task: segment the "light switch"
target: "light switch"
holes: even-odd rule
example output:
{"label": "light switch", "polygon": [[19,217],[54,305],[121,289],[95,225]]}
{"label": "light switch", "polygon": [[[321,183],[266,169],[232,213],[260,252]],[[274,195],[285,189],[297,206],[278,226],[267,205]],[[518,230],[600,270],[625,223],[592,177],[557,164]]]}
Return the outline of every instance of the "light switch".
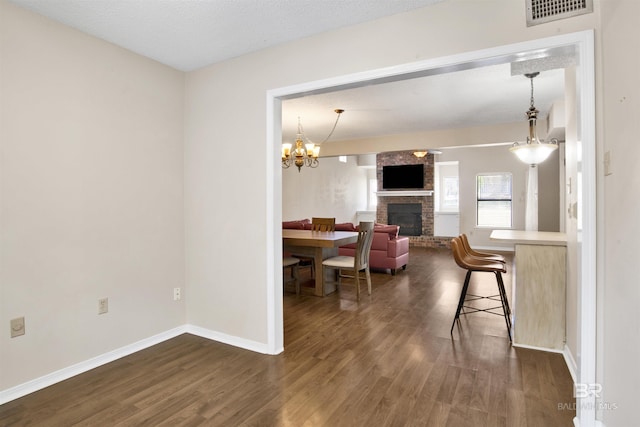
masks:
{"label": "light switch", "polygon": [[612,174],[611,155],[611,151],[606,151],[604,154],[604,176],[608,176]]}

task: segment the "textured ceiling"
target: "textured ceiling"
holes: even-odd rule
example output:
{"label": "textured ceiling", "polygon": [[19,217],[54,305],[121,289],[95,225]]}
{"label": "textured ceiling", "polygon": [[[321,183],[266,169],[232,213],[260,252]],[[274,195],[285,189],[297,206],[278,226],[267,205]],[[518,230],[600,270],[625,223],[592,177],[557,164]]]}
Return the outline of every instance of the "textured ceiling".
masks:
{"label": "textured ceiling", "polygon": [[9,0],[14,3],[67,25],[180,70],[189,71],[244,54],[286,42],[324,32],[427,6],[443,0]]}
{"label": "textured ceiling", "polygon": [[[306,137],[315,142],[322,142],[330,132],[336,117],[335,108],[345,109],[332,137],[328,142],[421,131],[469,127],[522,121],[523,139],[527,133],[526,113],[530,102],[530,80],[522,75],[511,76],[510,63],[478,68],[383,84],[333,92],[283,101],[283,139],[290,142],[294,141],[299,117]],[[562,99],[564,95],[564,69],[554,69],[543,72],[534,79],[535,104],[540,113],[539,117],[544,118],[554,102]]]}
{"label": "textured ceiling", "polygon": [[[443,0],[10,0],[15,4],[112,43],[180,70],[188,71],[271,46],[331,30],[431,5]],[[291,141],[295,138],[298,116],[302,121],[306,136],[317,143],[325,139],[335,120],[334,108],[346,110],[329,142],[380,135],[523,121],[523,138],[526,131],[525,112],[529,105],[529,80],[520,75],[510,76],[509,63],[427,77],[333,92],[288,100],[283,103],[283,139]],[[548,69],[535,79],[536,105],[544,118],[553,102],[563,97],[563,72],[559,69]]]}

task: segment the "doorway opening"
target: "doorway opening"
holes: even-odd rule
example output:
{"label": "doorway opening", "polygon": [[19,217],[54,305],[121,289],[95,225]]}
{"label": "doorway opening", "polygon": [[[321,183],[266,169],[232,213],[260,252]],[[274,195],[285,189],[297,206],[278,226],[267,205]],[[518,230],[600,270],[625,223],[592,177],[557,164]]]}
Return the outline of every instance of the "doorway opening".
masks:
{"label": "doorway opening", "polygon": [[[267,205],[268,319],[268,347],[273,354],[283,351],[284,339],[282,305],[281,239],[282,203],[282,175],[278,157],[282,138],[281,101],[316,94],[446,73],[543,56],[565,55],[570,51],[576,58],[575,101],[578,120],[576,140],[582,155],[575,160],[577,169],[582,171],[576,206],[580,224],[578,235],[568,246],[576,255],[579,280],[575,304],[577,305],[575,324],[577,343],[573,363],[577,383],[596,383],[596,349],[595,340],[596,320],[596,246],[595,217],[596,207],[595,91],[593,30],[575,33],[509,45],[447,57],[433,59],[328,79],[267,91],[267,141],[269,148],[267,158]],[[577,417],[587,419],[595,419],[595,405],[586,404]]]}

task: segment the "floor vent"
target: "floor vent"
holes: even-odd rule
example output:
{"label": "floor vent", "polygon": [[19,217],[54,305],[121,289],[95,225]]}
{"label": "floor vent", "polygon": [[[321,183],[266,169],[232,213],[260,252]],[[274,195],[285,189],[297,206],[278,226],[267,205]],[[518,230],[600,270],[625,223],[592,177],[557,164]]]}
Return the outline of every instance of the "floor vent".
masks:
{"label": "floor vent", "polygon": [[531,26],[575,16],[593,12],[593,0],[526,0],[527,14],[527,26]]}

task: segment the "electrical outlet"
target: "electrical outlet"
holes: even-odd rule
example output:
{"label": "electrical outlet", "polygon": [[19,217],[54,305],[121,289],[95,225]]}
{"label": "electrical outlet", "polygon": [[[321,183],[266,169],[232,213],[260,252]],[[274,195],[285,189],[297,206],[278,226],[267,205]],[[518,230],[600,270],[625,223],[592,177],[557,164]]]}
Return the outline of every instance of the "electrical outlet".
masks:
{"label": "electrical outlet", "polygon": [[176,301],[181,300],[181,288],[179,287],[175,287],[177,288],[174,288],[173,297],[175,302]]}
{"label": "electrical outlet", "polygon": [[25,321],[24,317],[20,317],[18,318],[10,320],[11,338],[12,338],[20,336],[25,334]]}
{"label": "electrical outlet", "polygon": [[98,300],[98,314],[104,314],[108,312],[108,298],[103,298]]}

